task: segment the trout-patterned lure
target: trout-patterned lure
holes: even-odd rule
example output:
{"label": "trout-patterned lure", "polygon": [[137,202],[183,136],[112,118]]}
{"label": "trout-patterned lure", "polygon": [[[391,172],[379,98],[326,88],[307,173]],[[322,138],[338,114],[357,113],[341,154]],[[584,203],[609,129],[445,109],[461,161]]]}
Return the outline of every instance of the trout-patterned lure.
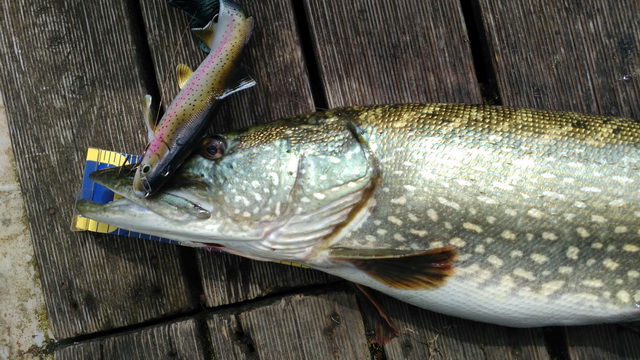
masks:
{"label": "trout-patterned lure", "polygon": [[202,134],[220,100],[231,94],[255,85],[255,81],[246,75],[239,73],[236,66],[243,49],[251,35],[254,22],[252,17],[247,17],[239,5],[229,0],[221,0],[217,22],[211,21],[205,28],[192,30],[212,49],[209,54],[194,73],[187,65],[181,64],[177,67],[178,80],[181,90],[169,106],[158,124],[154,127],[150,111],[151,101],[150,96],[145,97],[145,117],[149,134],[149,141],[134,177],[133,188],[138,196],[148,196],[157,191],[199,143]]}

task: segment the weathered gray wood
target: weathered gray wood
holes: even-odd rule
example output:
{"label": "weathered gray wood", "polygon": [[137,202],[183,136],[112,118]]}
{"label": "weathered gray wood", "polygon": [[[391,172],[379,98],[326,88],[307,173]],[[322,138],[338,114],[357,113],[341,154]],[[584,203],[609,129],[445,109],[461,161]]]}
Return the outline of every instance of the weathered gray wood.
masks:
{"label": "weathered gray wood", "polygon": [[481,99],[459,1],[424,1],[420,0],[396,1],[342,0],[338,1],[306,0],[305,2],[319,65],[322,83],[330,107],[353,105],[418,102],[458,102],[479,103]]}
{"label": "weathered gray wood", "polygon": [[[2,5],[2,31],[0,35],[0,90],[5,96],[20,173],[55,337],[62,338],[130,324],[193,306],[187,298],[176,247],[135,240],[70,234],[68,229],[73,194],[78,186],[84,149],[88,144],[138,153],[144,144],[138,99],[146,92],[136,60],[137,51],[131,36],[132,22],[122,2],[64,3],[13,1]],[[640,118],[638,110],[638,8],[633,0],[614,2],[503,2],[478,0],[504,104],[569,109],[625,115]],[[431,101],[480,102],[457,2],[374,2],[325,2],[309,0],[306,6],[329,106],[388,102]],[[249,13],[256,16],[257,26],[246,61],[260,85],[225,102],[219,118],[227,122],[216,129],[268,121],[279,116],[309,111],[313,107],[289,2],[243,1]],[[219,358],[277,357],[284,349],[294,355],[316,355],[318,347],[324,351],[333,344],[317,330],[334,324],[324,310],[345,302],[330,296],[292,297],[281,312],[278,304],[262,305],[238,315],[214,316],[208,322],[215,354]],[[494,357],[544,358],[538,330],[512,330],[442,317],[385,299],[402,335],[385,347],[386,357],[457,356],[451,349],[459,349],[469,357]],[[247,299],[269,293],[260,290],[282,286],[275,269],[271,280],[258,280],[261,264],[252,263],[250,272],[241,260],[199,252],[207,298]],[[637,335],[608,326],[567,329],[573,358],[639,357]],[[204,57],[194,45],[177,47],[195,58],[192,62],[167,56],[175,51],[166,40],[152,38],[165,31],[172,36],[183,32],[182,24],[167,20],[180,15],[172,8],[164,15],[152,18],[153,10],[145,10],[145,20],[158,76],[169,73],[162,92],[176,91],[173,69],[179,61],[195,66]],[[91,358],[100,348],[100,342],[94,341],[57,350],[59,358]],[[362,349],[364,331],[349,328],[342,313],[342,323],[336,327],[336,341],[356,341],[349,349]],[[119,357],[133,348],[127,334],[109,344],[110,358]],[[231,290],[216,296],[210,278],[230,280]],[[163,0],[144,1],[143,9],[165,6]],[[357,319],[357,306],[346,306],[349,319]],[[161,344],[148,351],[161,358]],[[229,270],[222,275],[217,272],[222,260]],[[143,336],[134,339],[136,344],[150,339]],[[290,269],[292,279],[301,269]],[[368,351],[353,356],[368,358]],[[286,286],[299,286],[293,278]]]}
{"label": "weathered gray wood", "polygon": [[75,195],[80,185],[85,153],[88,146],[135,152],[143,147],[140,103],[133,99],[140,99],[145,92],[136,59],[138,54],[132,34],[134,20],[125,2],[96,1],[90,2],[49,2],[11,1],[2,4],[2,31],[0,35],[0,58],[1,90],[4,96],[19,175],[54,336],[59,339],[137,323],[195,306],[188,297],[179,262],[177,248],[147,241],[74,233],[69,230]]}
{"label": "weathered gray wood", "polygon": [[103,358],[101,354],[101,343],[98,341],[92,341],[88,342],[80,343],[69,346],[64,347],[55,351],[53,355],[56,360],[75,360],[94,359],[99,360]]}
{"label": "weathered gray wood", "polygon": [[213,307],[248,300],[294,288],[341,280],[324,273],[315,270],[280,264],[267,262],[254,261],[236,256],[227,254],[213,252],[209,253],[203,252],[199,254],[200,264],[200,270],[203,280],[203,287],[206,298],[206,306]]}
{"label": "weathered gray wood", "polygon": [[578,1],[563,0],[551,2],[540,0],[520,1],[478,0],[488,43],[491,61],[494,68],[500,94],[504,104],[551,109],[561,109],[624,116],[640,119],[640,8],[636,0],[607,1],[590,0]]}
{"label": "weathered gray wood", "polygon": [[[281,117],[314,111],[307,72],[302,55],[291,3],[274,0],[248,0],[241,3],[247,14],[254,17],[255,25],[253,34],[245,50],[240,66],[244,67],[257,82],[256,86],[231,96],[221,105],[212,127],[216,131],[222,131],[270,121]],[[185,63],[195,69],[206,56],[198,47],[189,31],[186,17],[176,9],[159,0],[141,0],[151,54],[165,105],[178,93],[175,75],[175,69],[178,63]]]}
{"label": "weathered gray wood", "polygon": [[569,354],[572,360],[605,359],[638,359],[640,354],[640,333],[632,331],[621,326],[611,325],[600,325],[602,326],[578,327],[569,327],[566,329],[568,340],[569,350]]}
{"label": "weathered gray wood", "polygon": [[99,340],[70,345],[55,352],[55,358],[60,360],[89,359],[103,360],[112,359],[205,359],[205,352],[198,333],[195,319],[187,319],[130,332],[107,337]]}
{"label": "weathered gray wood", "polygon": [[[384,346],[385,355],[390,359],[491,359],[550,359],[544,342],[543,329],[516,329],[480,323],[443,315],[421,309],[376,292],[375,296],[384,310],[393,320],[400,335]],[[364,313],[368,326],[374,329],[381,320],[377,313],[365,309]],[[368,309],[369,305],[362,308]]]}
{"label": "weathered gray wood", "polygon": [[235,359],[256,359],[255,352],[249,338],[245,337],[237,320],[237,315],[231,314],[211,314],[206,321],[210,336],[210,345],[214,358],[221,360],[226,359],[230,360]]}
{"label": "weathered gray wood", "polygon": [[[349,359],[369,359],[370,357],[362,319],[354,296],[346,293],[332,293],[325,295],[314,296],[296,295],[283,298],[275,303],[244,312],[238,315],[238,320],[242,327],[243,336],[250,340],[257,356],[262,360],[272,359],[277,360],[292,359],[328,359],[332,358]],[[216,329],[209,329],[212,334]]]}

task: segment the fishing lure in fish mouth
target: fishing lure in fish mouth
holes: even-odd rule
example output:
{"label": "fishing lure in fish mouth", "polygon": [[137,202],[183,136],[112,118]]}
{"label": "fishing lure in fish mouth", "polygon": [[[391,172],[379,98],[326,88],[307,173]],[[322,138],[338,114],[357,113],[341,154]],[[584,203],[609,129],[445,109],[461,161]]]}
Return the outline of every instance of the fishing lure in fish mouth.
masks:
{"label": "fishing lure in fish mouth", "polygon": [[193,154],[154,196],[146,198],[132,195],[131,175],[116,168],[95,172],[90,178],[124,197],[105,205],[79,201],[78,210],[87,217],[133,231],[160,236],[198,247],[208,244],[237,255],[259,260],[296,262],[361,284],[423,308],[468,319],[516,327],[571,325],[640,320],[640,126],[635,120],[575,113],[459,104],[407,104],[346,108],[297,116],[217,136],[201,144],[203,154]]}
{"label": "fishing lure in fish mouth", "polygon": [[254,22],[252,17],[247,17],[240,5],[230,0],[221,0],[216,23],[213,19],[203,28],[191,30],[211,48],[210,53],[194,72],[187,65],[179,64],[176,70],[180,91],[171,103],[159,123],[155,126],[151,114],[151,96],[145,96],[143,103],[144,117],[148,132],[148,144],[136,169],[133,184],[134,191],[138,196],[147,197],[158,191],[174,172],[199,144],[202,134],[222,99],[236,92],[255,86],[255,81],[236,66],[241,54],[253,31]]}

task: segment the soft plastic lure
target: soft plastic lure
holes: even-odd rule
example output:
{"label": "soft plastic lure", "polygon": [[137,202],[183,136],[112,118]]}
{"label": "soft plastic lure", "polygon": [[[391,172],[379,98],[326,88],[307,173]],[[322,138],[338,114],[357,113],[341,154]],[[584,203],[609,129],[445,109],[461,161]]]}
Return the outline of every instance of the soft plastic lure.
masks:
{"label": "soft plastic lure", "polygon": [[169,106],[166,113],[155,127],[150,114],[151,98],[148,94],[144,99],[145,117],[148,129],[149,142],[134,176],[133,189],[137,195],[147,197],[158,190],[198,144],[198,140],[220,101],[231,94],[255,85],[255,81],[247,75],[238,71],[236,65],[244,47],[252,33],[254,22],[252,17],[247,17],[240,6],[232,1],[221,0],[217,22],[212,21],[203,28],[191,30],[211,48],[210,53],[194,72],[187,65],[181,64],[177,66],[177,76],[181,90]]}

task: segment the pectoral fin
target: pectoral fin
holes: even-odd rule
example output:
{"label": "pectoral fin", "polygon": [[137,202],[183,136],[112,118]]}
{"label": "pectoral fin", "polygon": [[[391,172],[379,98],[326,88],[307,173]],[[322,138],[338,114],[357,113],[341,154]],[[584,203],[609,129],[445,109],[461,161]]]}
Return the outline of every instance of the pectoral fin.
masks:
{"label": "pectoral fin", "polygon": [[152,96],[148,94],[143,98],[142,104],[143,106],[143,114],[144,122],[146,126],[148,134],[148,142],[151,142],[153,140],[154,136],[155,125],[151,114]]}
{"label": "pectoral fin", "polygon": [[232,94],[254,86],[256,85],[256,81],[242,69],[236,69],[230,77],[227,83],[225,92],[218,98],[220,99],[224,98]]}
{"label": "pectoral fin", "polygon": [[178,64],[176,68],[176,73],[179,89],[180,87],[181,90],[191,77],[193,73],[193,71],[188,65],[182,64]]}
{"label": "pectoral fin", "polygon": [[453,262],[457,256],[457,250],[452,245],[420,252],[412,252],[389,249],[374,250],[370,251],[365,250],[337,248],[330,251],[330,258],[335,261],[342,261],[346,262],[375,279],[392,288],[409,290],[424,289],[435,289],[443,285],[449,276],[452,276],[454,271]]}
{"label": "pectoral fin", "polygon": [[200,40],[210,48],[212,47],[215,34],[215,28],[217,23],[213,20],[217,20],[214,18],[206,25],[202,28],[192,28],[191,30],[193,34],[197,36]]}

